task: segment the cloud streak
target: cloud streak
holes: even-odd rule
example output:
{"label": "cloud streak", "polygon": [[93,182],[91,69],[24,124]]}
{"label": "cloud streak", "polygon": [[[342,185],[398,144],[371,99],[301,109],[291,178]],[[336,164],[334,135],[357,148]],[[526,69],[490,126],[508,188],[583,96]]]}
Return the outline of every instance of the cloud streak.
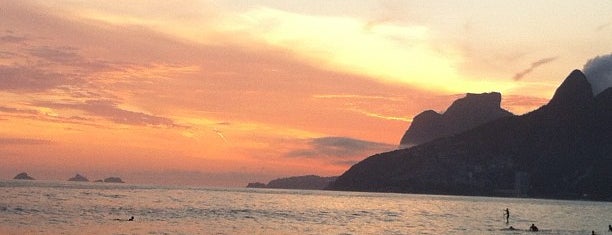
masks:
{"label": "cloud streak", "polygon": [[9,91],[42,91],[57,87],[61,85],[72,83],[71,79],[64,76],[58,73],[50,72],[30,67],[22,66],[10,66],[0,65],[0,90]]}
{"label": "cloud streak", "polygon": [[224,143],[228,144],[228,141],[227,140],[221,131],[217,129],[214,129],[213,132],[215,132],[224,142]]}
{"label": "cloud streak", "polygon": [[15,36],[11,34],[6,35],[0,36],[0,43],[21,43],[27,41],[27,38],[20,36]]}
{"label": "cloud streak", "polygon": [[0,146],[7,145],[45,145],[53,143],[49,140],[40,139],[20,138],[0,138]]}
{"label": "cloud streak", "polygon": [[77,48],[71,47],[65,47],[55,48],[47,46],[37,47],[28,49],[29,53],[33,56],[55,62],[60,62],[65,63],[78,61],[83,59],[79,54]]}
{"label": "cloud streak", "polygon": [[414,120],[411,118],[404,117],[398,116],[391,116],[377,113],[365,111],[366,110],[353,109],[353,111],[366,115],[366,116],[376,118],[388,120],[406,122],[410,123]]}
{"label": "cloud streak", "polygon": [[396,148],[396,146],[387,144],[367,141],[344,137],[321,137],[306,140],[307,148],[299,149],[291,151],[284,156],[294,158],[305,158],[325,160],[329,161],[334,164],[349,165],[346,163],[354,163],[372,154],[376,153],[389,151]]}
{"label": "cloud streak", "polygon": [[611,24],[612,26],[612,23],[608,22],[609,23],[602,24],[596,27],[595,30],[597,32],[603,31],[604,30],[610,27]]}
{"label": "cloud streak", "polygon": [[6,113],[19,114],[23,114],[34,115],[39,114],[39,112],[35,110],[25,109],[14,108],[12,107],[0,106],[0,112]]}
{"label": "cloud streak", "polygon": [[515,74],[513,77],[514,80],[517,81],[521,80],[523,77],[530,73],[535,69],[543,65],[554,61],[558,59],[558,56],[553,57],[543,58],[532,63],[530,67],[526,69]]}
{"label": "cloud streak", "polygon": [[37,104],[45,107],[58,108],[74,109],[83,111],[91,115],[103,118],[119,124],[135,125],[154,126],[177,127],[186,127],[176,124],[173,120],[169,118],[151,115],[145,113],[126,110],[119,108],[117,103],[109,100],[89,100],[82,103],[64,103],[40,102]]}

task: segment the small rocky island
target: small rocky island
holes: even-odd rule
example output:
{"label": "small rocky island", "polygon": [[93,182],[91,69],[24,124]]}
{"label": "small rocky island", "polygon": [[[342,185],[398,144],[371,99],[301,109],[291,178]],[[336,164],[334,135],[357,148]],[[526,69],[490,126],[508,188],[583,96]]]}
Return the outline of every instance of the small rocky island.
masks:
{"label": "small rocky island", "polygon": [[85,182],[89,182],[89,180],[85,177],[79,174],[77,174],[73,177],[68,179],[68,181]]}
{"label": "small rocky island", "polygon": [[125,183],[121,178],[117,177],[108,177],[103,180],[104,183]]}
{"label": "small rocky island", "polygon": [[25,172],[23,172],[18,174],[12,179],[21,180],[34,180],[36,179],[30,176]]}

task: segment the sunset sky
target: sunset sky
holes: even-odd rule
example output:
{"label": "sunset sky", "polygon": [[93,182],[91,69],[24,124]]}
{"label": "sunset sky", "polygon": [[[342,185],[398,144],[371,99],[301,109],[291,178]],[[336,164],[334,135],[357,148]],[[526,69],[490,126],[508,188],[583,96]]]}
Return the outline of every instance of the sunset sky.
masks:
{"label": "sunset sky", "polygon": [[262,1],[231,0],[223,1],[63,1],[0,1],[0,179],[9,179],[23,171],[38,179],[63,180],[80,173],[94,180],[116,175],[131,183],[243,186],[250,182],[265,182],[278,177],[314,174],[325,176],[339,175],[355,163],[373,154],[395,149],[414,115],[428,109],[442,112],[451,102],[467,93],[498,91],[503,94],[502,107],[516,114],[523,114],[547,102],[556,88],[573,69],[581,69],[590,58],[612,53],[612,2],[608,0],[556,1],[549,0],[521,1],[444,0],[436,1],[380,0],[376,1],[318,0]]}

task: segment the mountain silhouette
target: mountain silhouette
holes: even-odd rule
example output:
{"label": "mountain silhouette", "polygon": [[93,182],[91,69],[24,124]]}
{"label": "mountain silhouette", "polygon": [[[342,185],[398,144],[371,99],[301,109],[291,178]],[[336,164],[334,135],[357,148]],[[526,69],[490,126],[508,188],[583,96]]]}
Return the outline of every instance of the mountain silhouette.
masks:
{"label": "mountain silhouette", "polygon": [[310,190],[319,189],[323,189],[327,187],[332,182],[337,178],[336,176],[328,177],[323,177],[315,175],[306,175],[302,176],[295,176],[275,179],[270,181],[267,185],[262,183],[250,183],[246,186],[249,188],[266,188],[289,189],[312,189]]}
{"label": "mountain silhouette", "polygon": [[612,135],[612,87],[594,97],[590,85],[582,72],[576,69],[564,81],[556,91],[549,103],[532,112],[519,116],[504,117],[452,136],[441,138],[410,148],[374,155],[356,164],[338,178],[329,188],[336,190],[420,193],[468,195],[503,196],[521,196],[555,198],[582,198],[600,200],[612,200]]}
{"label": "mountain silhouette", "polygon": [[488,122],[504,117],[514,115],[500,107],[501,99],[501,94],[496,92],[491,93],[474,94],[469,93],[463,98],[454,101],[450,107],[442,114],[440,114],[432,110],[425,111],[415,116],[409,128],[405,133],[400,142],[400,147],[404,148],[413,146],[428,142],[437,138],[450,136],[470,129]]}

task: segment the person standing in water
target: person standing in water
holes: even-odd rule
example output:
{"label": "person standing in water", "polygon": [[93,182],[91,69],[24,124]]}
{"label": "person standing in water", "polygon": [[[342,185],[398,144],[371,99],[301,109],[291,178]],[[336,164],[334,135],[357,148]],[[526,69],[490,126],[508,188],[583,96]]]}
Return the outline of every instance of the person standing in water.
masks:
{"label": "person standing in water", "polygon": [[506,212],[504,213],[506,218],[506,224],[510,223],[509,222],[509,219],[510,213],[508,208],[507,207],[504,211]]}

